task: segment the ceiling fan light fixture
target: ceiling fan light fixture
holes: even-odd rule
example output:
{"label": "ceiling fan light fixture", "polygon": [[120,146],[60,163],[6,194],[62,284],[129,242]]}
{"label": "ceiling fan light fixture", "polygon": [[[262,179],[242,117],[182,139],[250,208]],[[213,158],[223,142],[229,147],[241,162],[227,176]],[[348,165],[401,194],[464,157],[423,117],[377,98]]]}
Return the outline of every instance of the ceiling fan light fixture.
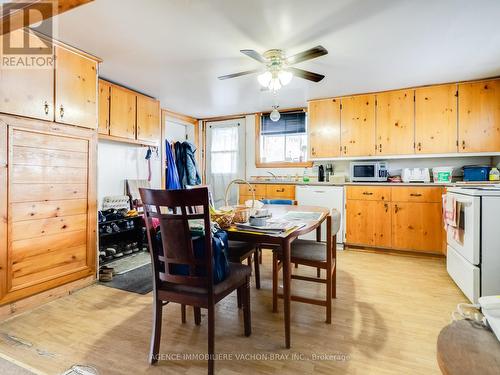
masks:
{"label": "ceiling fan light fixture", "polygon": [[272,78],[268,86],[269,89],[273,92],[275,92],[279,90],[282,86],[282,85],[279,78],[277,77],[273,77],[275,78]]}
{"label": "ceiling fan light fixture", "polygon": [[286,70],[282,70],[278,73],[278,77],[280,82],[282,86],[285,86],[290,83],[293,77],[293,73],[290,72]]}
{"label": "ceiling fan light fixture", "polygon": [[264,87],[268,88],[273,77],[272,76],[271,72],[267,71],[259,75],[258,76],[258,82]]}

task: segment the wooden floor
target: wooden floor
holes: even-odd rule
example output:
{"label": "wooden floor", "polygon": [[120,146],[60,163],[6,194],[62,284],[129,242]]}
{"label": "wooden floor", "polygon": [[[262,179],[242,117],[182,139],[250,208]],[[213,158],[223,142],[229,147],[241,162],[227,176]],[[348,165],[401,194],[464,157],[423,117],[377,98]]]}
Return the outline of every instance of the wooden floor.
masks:
{"label": "wooden floor", "polygon": [[[242,312],[236,309],[236,299],[233,294],[217,306],[216,329],[216,352],[231,355],[249,354],[255,356],[246,360],[216,361],[216,372],[220,374],[311,374],[438,374],[435,349],[438,331],[450,321],[450,314],[458,303],[466,300],[446,273],[444,259],[378,254],[350,250],[339,253],[338,292],[333,304],[333,325],[324,324],[324,308],[292,302],[292,350],[285,350],[282,315],[271,313],[271,254],[265,254],[262,275],[262,288],[259,292],[252,288],[252,315],[253,335],[244,338]],[[80,291],[0,324],[0,353],[47,374],[58,374],[75,364],[93,365],[102,374],[206,374],[206,361],[161,361],[155,368],[147,364],[151,323],[151,295],[143,296],[97,285],[93,285]],[[206,350],[207,329],[205,315],[200,328],[194,325],[190,307],[187,324],[181,324],[179,305],[166,306],[160,353],[202,353]],[[256,358],[278,354],[284,356],[332,356],[327,360],[257,360]],[[293,290],[312,295],[322,293],[323,285],[294,281]],[[314,276],[316,271],[301,267],[298,272]]]}

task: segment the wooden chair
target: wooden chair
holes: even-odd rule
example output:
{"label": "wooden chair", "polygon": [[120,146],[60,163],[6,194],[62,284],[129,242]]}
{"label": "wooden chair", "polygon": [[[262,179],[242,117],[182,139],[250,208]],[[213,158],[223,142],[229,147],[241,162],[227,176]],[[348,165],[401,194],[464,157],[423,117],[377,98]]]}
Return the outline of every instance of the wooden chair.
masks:
{"label": "wooden chair", "polygon": [[[326,279],[322,279],[318,274],[316,278],[291,274],[291,278],[304,281],[322,283],[326,284],[326,298],[321,300],[292,295],[292,301],[314,304],[326,307],[326,323],[331,324],[331,299],[336,297],[336,235],[340,227],[340,213],[333,209],[331,213],[327,218],[327,239],[326,243],[317,241],[296,239],[291,245],[291,262],[294,263],[326,270]],[[277,307],[278,297],[282,298],[282,295],[278,293],[278,273],[282,265],[281,263],[282,257],[279,249],[273,252],[273,312],[277,312]]]}
{"label": "wooden chair", "polygon": [[[210,226],[208,189],[205,187],[191,190],[167,190],[139,189],[144,209],[150,251],[152,256],[153,278],[153,327],[149,360],[152,365],[158,361],[161,334],[162,314],[163,306],[170,302],[194,306],[196,325],[201,324],[201,308],[208,309],[208,374],[214,374],[214,305],[235,290],[239,291],[243,303],[244,329],[245,336],[249,336],[251,332],[250,298],[249,283],[251,268],[243,264],[230,263],[230,272],[227,278],[220,283],[214,284],[213,277],[213,253]],[[203,219],[204,229],[204,257],[195,257],[192,238],[188,221],[194,219]],[[159,220],[162,236],[162,247],[156,246],[152,224],[153,217]],[[187,268],[187,275],[180,275],[175,269],[181,265]],[[197,207],[196,212],[192,212],[193,205]],[[185,317],[183,308],[183,322]]]}
{"label": "wooden chair", "polygon": [[126,195],[128,195],[130,199],[130,209],[134,209],[140,211],[143,205],[141,201],[139,190],[141,188],[150,188],[151,186],[150,182],[145,179],[126,179],[125,181],[126,191]]}

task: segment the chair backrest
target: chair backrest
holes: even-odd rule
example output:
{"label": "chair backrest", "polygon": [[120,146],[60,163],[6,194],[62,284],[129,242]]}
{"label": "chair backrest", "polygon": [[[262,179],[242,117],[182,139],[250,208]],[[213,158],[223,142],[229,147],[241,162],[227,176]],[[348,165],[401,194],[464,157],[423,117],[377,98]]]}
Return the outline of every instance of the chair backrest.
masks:
{"label": "chair backrest", "polygon": [[296,205],[296,201],[287,199],[261,199],[260,201],[265,204],[288,205]]}
{"label": "chair backrest", "polygon": [[[209,209],[208,189],[205,187],[188,190],[169,190],[139,189],[143,204],[149,245],[152,258],[153,270],[155,283],[162,281],[179,284],[208,288],[209,292],[213,291],[212,252]],[[189,225],[189,220],[202,219],[204,228],[204,251],[202,257],[196,257],[193,247],[193,240]],[[151,219],[157,219],[160,225],[162,244],[162,249],[155,245],[156,238]],[[187,269],[186,274],[178,274],[179,266]]]}
{"label": "chair backrest", "polygon": [[150,182],[145,179],[126,179],[126,193],[130,198],[130,209],[137,209],[142,207],[141,197],[139,191],[140,188],[150,188],[151,186]]}
{"label": "chair backrest", "polygon": [[341,221],[341,215],[339,211],[335,209],[332,209],[331,212],[331,235],[334,236],[337,234],[340,229]]}

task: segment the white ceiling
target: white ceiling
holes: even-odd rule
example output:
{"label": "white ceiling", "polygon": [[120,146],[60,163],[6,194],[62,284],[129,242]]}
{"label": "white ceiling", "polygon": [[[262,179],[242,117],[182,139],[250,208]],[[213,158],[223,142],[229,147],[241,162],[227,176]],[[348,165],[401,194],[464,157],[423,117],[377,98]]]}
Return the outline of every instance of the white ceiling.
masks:
{"label": "white ceiling", "polygon": [[[317,98],[500,75],[500,0],[187,0],[98,0],[58,16],[58,39],[103,58],[100,75],[159,98],[163,107],[199,118],[268,110],[276,102],[283,108],[305,106],[307,100]],[[255,75],[220,81],[217,76],[259,67],[259,63],[241,54],[239,49],[254,49],[261,52],[271,48],[281,48],[293,54],[320,44],[328,50],[330,54],[296,66],[326,75],[322,82],[314,83],[296,78],[275,97],[269,92],[261,92]]]}

